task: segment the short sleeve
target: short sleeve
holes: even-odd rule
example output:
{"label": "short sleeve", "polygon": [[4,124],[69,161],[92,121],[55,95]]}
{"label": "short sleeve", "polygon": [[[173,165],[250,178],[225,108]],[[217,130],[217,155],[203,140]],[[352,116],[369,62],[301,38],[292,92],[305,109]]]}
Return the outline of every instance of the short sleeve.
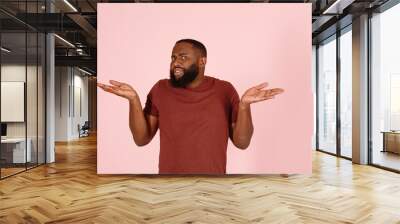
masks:
{"label": "short sleeve", "polygon": [[156,83],[152,88],[148,94],[147,97],[144,109],[143,110],[144,113],[148,115],[159,116],[159,112],[155,101],[154,98],[155,97],[158,86],[158,83]]}
{"label": "short sleeve", "polygon": [[238,111],[239,104],[240,100],[239,96],[236,90],[233,85],[229,83],[228,93],[229,99],[229,103],[230,113],[229,111],[230,117],[230,123],[235,123],[237,119]]}

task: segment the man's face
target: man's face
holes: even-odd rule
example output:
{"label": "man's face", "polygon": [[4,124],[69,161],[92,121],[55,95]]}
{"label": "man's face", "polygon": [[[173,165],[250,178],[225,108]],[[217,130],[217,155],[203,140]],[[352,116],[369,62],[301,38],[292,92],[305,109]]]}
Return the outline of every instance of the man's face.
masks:
{"label": "man's face", "polygon": [[184,43],[179,43],[174,46],[171,57],[170,72],[170,81],[173,86],[182,88],[187,86],[189,84],[194,80],[195,80],[199,72],[199,64],[198,66],[200,56],[199,52],[194,48],[193,48],[191,44],[183,42]]}

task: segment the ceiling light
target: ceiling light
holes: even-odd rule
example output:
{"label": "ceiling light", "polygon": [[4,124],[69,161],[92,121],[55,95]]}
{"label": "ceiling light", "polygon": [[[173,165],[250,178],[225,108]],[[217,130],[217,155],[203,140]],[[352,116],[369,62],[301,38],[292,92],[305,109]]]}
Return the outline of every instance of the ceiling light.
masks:
{"label": "ceiling light", "polygon": [[12,51],[6,48],[2,47],[1,46],[1,51],[3,51],[7,53],[10,53]]}
{"label": "ceiling light", "polygon": [[90,75],[90,76],[94,74],[90,73],[89,72],[78,67],[78,71],[79,70],[84,73]]}
{"label": "ceiling light", "polygon": [[337,0],[326,9],[324,11],[322,14],[340,14],[344,12],[342,11],[356,0]]}
{"label": "ceiling light", "polygon": [[78,10],[69,2],[67,1],[69,0],[64,0],[64,1],[73,11],[78,12]]}
{"label": "ceiling light", "polygon": [[68,45],[74,48],[75,48],[75,45],[74,45],[65,39],[60,36],[56,34],[54,34],[56,37]]}

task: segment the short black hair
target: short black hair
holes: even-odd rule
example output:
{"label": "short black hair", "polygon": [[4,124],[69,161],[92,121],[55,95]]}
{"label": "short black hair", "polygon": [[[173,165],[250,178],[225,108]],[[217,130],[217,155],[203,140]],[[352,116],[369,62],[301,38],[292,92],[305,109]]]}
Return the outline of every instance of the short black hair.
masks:
{"label": "short black hair", "polygon": [[176,44],[184,42],[187,43],[191,44],[192,46],[200,51],[202,57],[207,57],[207,51],[205,45],[200,42],[196,40],[192,39],[181,39],[176,42]]}

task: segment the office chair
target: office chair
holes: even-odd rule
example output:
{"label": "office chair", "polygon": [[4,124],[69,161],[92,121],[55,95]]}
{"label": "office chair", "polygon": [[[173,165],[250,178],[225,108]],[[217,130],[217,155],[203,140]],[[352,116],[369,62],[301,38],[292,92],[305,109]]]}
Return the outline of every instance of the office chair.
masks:
{"label": "office chair", "polygon": [[86,137],[90,134],[88,132],[90,128],[89,121],[85,121],[84,125],[81,127],[79,127],[81,125],[78,125],[79,132],[79,138],[82,137]]}

